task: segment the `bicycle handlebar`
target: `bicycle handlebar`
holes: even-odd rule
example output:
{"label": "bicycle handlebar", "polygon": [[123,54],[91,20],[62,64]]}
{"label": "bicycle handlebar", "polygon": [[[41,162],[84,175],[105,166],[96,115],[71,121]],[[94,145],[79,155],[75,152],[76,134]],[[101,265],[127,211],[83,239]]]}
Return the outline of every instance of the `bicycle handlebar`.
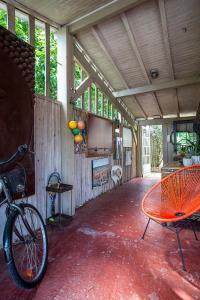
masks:
{"label": "bicycle handlebar", "polygon": [[0,166],[1,166],[8,163],[12,162],[18,155],[23,155],[28,152],[28,147],[25,143],[24,145],[20,145],[17,150],[10,158],[6,160],[0,161]]}

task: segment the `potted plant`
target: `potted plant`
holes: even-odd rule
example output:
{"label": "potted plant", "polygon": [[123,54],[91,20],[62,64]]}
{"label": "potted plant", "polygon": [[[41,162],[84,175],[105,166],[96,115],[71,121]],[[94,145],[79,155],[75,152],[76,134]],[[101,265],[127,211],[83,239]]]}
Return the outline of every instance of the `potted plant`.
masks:
{"label": "potted plant", "polygon": [[191,166],[193,162],[192,159],[191,154],[190,147],[186,146],[185,147],[181,147],[181,151],[180,151],[183,157],[183,164],[185,167],[190,166]]}
{"label": "potted plant", "polygon": [[200,164],[200,145],[199,144],[195,144],[194,147],[194,155],[192,155],[192,160],[193,164]]}

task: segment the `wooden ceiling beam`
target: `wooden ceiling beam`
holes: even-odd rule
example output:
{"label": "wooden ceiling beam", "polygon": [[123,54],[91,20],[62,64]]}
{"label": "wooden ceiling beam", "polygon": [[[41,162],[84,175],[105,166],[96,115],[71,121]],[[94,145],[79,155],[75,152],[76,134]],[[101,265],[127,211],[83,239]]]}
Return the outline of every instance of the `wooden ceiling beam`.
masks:
{"label": "wooden ceiling beam", "polygon": [[22,4],[15,0],[4,0],[2,1],[8,4],[12,5],[17,9],[34,17],[39,20],[49,24],[50,25],[55,28],[58,29],[62,26],[61,25],[44,16],[32,9],[31,9],[27,6]]}
{"label": "wooden ceiling beam", "polygon": [[[163,36],[164,45],[167,58],[169,66],[170,76],[173,81],[175,79],[173,63],[172,58],[171,50],[170,46],[168,29],[167,24],[167,19],[164,0],[159,0],[158,5],[159,3],[159,8],[161,20],[161,24]],[[178,93],[176,89],[176,96],[177,108],[177,112],[178,118],[180,115],[180,106],[179,104]]]}
{"label": "wooden ceiling beam", "polygon": [[151,84],[150,80],[147,73],[144,63],[140,54],[138,48],[133,32],[130,27],[130,26],[129,22],[125,13],[122,13],[121,16],[120,16],[125,29],[129,39],[131,47],[133,51],[133,52],[137,59],[143,74],[147,82],[147,83]]}
{"label": "wooden ceiling beam", "polygon": [[93,69],[91,64],[87,61],[83,54],[78,49],[76,45],[74,45],[74,54],[76,58],[82,66],[88,73],[90,76],[91,80],[95,82],[100,88],[102,91],[108,98],[113,104],[121,113],[130,124],[133,125],[135,124],[134,120],[132,119],[128,113],[124,108],[117,100],[113,95],[109,88],[107,86],[104,82]]}
{"label": "wooden ceiling beam", "polygon": [[114,97],[118,98],[121,97],[126,97],[130,96],[135,95],[146,93],[154,92],[167,89],[176,88],[185,86],[189,85],[198,84],[200,83],[200,76],[197,76],[195,77],[180,79],[175,80],[163,83],[153,84],[135,88],[113,92]]}
{"label": "wooden ceiling beam", "polygon": [[119,14],[135,6],[145,2],[146,0],[114,0],[109,3],[106,4],[91,12],[84,16],[83,16],[76,20],[66,25],[70,26],[69,27],[69,31],[73,34],[77,33],[79,31],[98,24],[99,23],[106,20],[107,19]]}
{"label": "wooden ceiling beam", "polygon": [[92,31],[93,35],[95,38],[98,44],[103,51],[106,56],[112,65],[119,77],[123,84],[126,88],[130,88],[129,87],[127,83],[121,73],[117,65],[117,63],[113,57],[112,58],[111,49],[110,51],[109,47],[104,40],[102,35],[97,26],[93,27],[92,26]]}
{"label": "wooden ceiling beam", "polygon": [[[99,45],[103,51],[105,55],[106,55],[113,67],[120,78],[121,81],[126,88],[130,88],[129,87],[126,81],[122,75],[118,67],[117,68],[117,63],[113,57],[112,56],[111,51],[108,46],[103,39],[102,35],[98,29],[96,25],[95,27],[92,28],[92,30],[93,34]],[[140,103],[136,97],[134,97],[137,104],[145,117],[146,118],[148,117],[146,113],[142,107]]]}
{"label": "wooden ceiling beam", "polygon": [[[121,16],[120,16],[125,29],[129,39],[133,52],[137,59],[141,69],[144,77],[149,85],[151,83],[142,58],[138,49],[138,48],[134,35],[133,31],[132,31],[127,17],[125,13],[122,13]],[[153,92],[152,94],[153,96],[159,113],[162,118],[163,114],[157,97]],[[140,107],[140,108],[145,116],[146,118],[147,116],[142,107],[136,97],[136,101]]]}
{"label": "wooden ceiling beam", "polygon": [[86,78],[76,90],[74,96],[73,101],[76,101],[81,95],[82,97],[82,95],[85,91],[90,85],[92,82],[91,78],[89,77],[87,78]]}

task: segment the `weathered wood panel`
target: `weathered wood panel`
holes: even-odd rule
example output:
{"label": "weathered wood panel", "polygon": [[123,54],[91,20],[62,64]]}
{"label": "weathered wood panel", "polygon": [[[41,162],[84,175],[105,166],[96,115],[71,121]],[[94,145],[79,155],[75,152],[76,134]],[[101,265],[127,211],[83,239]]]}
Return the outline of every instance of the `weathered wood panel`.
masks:
{"label": "weathered wood panel", "polygon": [[[60,142],[61,144],[60,135],[60,103],[55,101],[46,100],[43,98],[37,98],[35,108],[35,154],[36,194],[28,199],[28,203],[29,202],[36,206],[45,219],[46,213],[46,194],[45,187],[47,183],[47,179],[49,175],[52,171],[61,171],[61,149]],[[4,209],[1,207],[0,216],[0,245],[1,245],[3,229],[4,229],[5,221]]]}
{"label": "weathered wood panel", "polygon": [[[100,187],[92,188],[92,160],[98,159],[100,157],[94,157],[90,158],[86,157],[84,153],[82,154],[75,154],[75,174],[74,191],[75,203],[76,207],[80,207],[90,200],[98,196],[103,193],[108,191],[114,188],[113,180],[110,178],[108,183]],[[123,174],[122,183],[126,182],[130,180],[136,176],[136,149],[134,143],[132,150],[132,166],[123,166]],[[120,162],[110,157],[110,165],[120,165]]]}
{"label": "weathered wood panel", "polygon": [[[111,189],[115,186],[114,185],[111,178],[110,178],[109,182],[101,187],[96,187],[92,189],[92,160],[97,159],[100,157],[95,158],[95,157],[91,158],[85,157],[85,156],[84,152],[83,154],[76,154],[75,157],[75,180],[74,184],[75,202],[76,207],[79,207],[86,203],[86,202]],[[114,159],[110,158],[110,164],[114,164],[113,160]]]}

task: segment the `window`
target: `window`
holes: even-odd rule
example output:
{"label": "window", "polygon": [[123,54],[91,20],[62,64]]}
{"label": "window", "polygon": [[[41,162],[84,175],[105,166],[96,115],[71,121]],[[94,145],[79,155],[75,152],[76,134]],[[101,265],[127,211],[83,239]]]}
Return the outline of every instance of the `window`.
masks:
{"label": "window", "polygon": [[80,64],[78,64],[75,60],[74,67],[74,87],[75,89],[78,88],[78,85],[79,87],[82,81],[81,78],[81,68]]}
{"label": "window", "polygon": [[0,2],[0,25],[6,28],[7,28],[7,8],[5,4]]}
{"label": "window", "polygon": [[97,91],[96,86],[93,82],[91,85],[91,112],[95,113],[96,111],[96,93]]}
{"label": "window", "polygon": [[108,99],[105,95],[104,97],[104,110],[103,114],[104,112],[104,117],[108,118]]}
{"label": "window", "polygon": [[84,110],[87,111],[89,110],[89,96],[88,89],[86,89],[83,96],[83,102]]}
{"label": "window", "polygon": [[180,151],[181,149],[182,148],[188,146],[190,147],[191,146],[194,144],[196,144],[198,140],[198,137],[196,133],[194,132],[176,132],[176,137],[177,151]]}
{"label": "window", "polygon": [[112,119],[113,108],[112,103],[108,102],[108,115],[109,119]]}
{"label": "window", "polygon": [[36,59],[35,74],[36,84],[35,88],[36,94],[43,95],[45,95],[45,51],[46,43],[45,38],[46,40],[45,33],[45,24],[41,22],[37,21],[36,20],[35,29],[35,55]]}
{"label": "window", "polygon": [[98,115],[100,115],[101,117],[102,113],[102,106],[103,98],[103,94],[99,89],[98,92]]}
{"label": "window", "polygon": [[51,27],[50,34],[50,97],[55,100],[57,99],[57,45],[56,32]]}
{"label": "window", "polygon": [[29,40],[29,23],[28,16],[25,14],[24,14],[17,10],[15,10],[15,32],[16,36],[26,42],[30,41]]}
{"label": "window", "polygon": [[192,151],[194,147],[194,145],[198,143],[198,136],[196,132],[194,132],[193,127],[193,122],[189,121],[191,122],[174,122],[174,130],[172,134],[171,135],[171,140],[174,145],[174,148],[175,152],[178,152],[184,149],[185,149],[186,146],[190,152],[190,150]]}

